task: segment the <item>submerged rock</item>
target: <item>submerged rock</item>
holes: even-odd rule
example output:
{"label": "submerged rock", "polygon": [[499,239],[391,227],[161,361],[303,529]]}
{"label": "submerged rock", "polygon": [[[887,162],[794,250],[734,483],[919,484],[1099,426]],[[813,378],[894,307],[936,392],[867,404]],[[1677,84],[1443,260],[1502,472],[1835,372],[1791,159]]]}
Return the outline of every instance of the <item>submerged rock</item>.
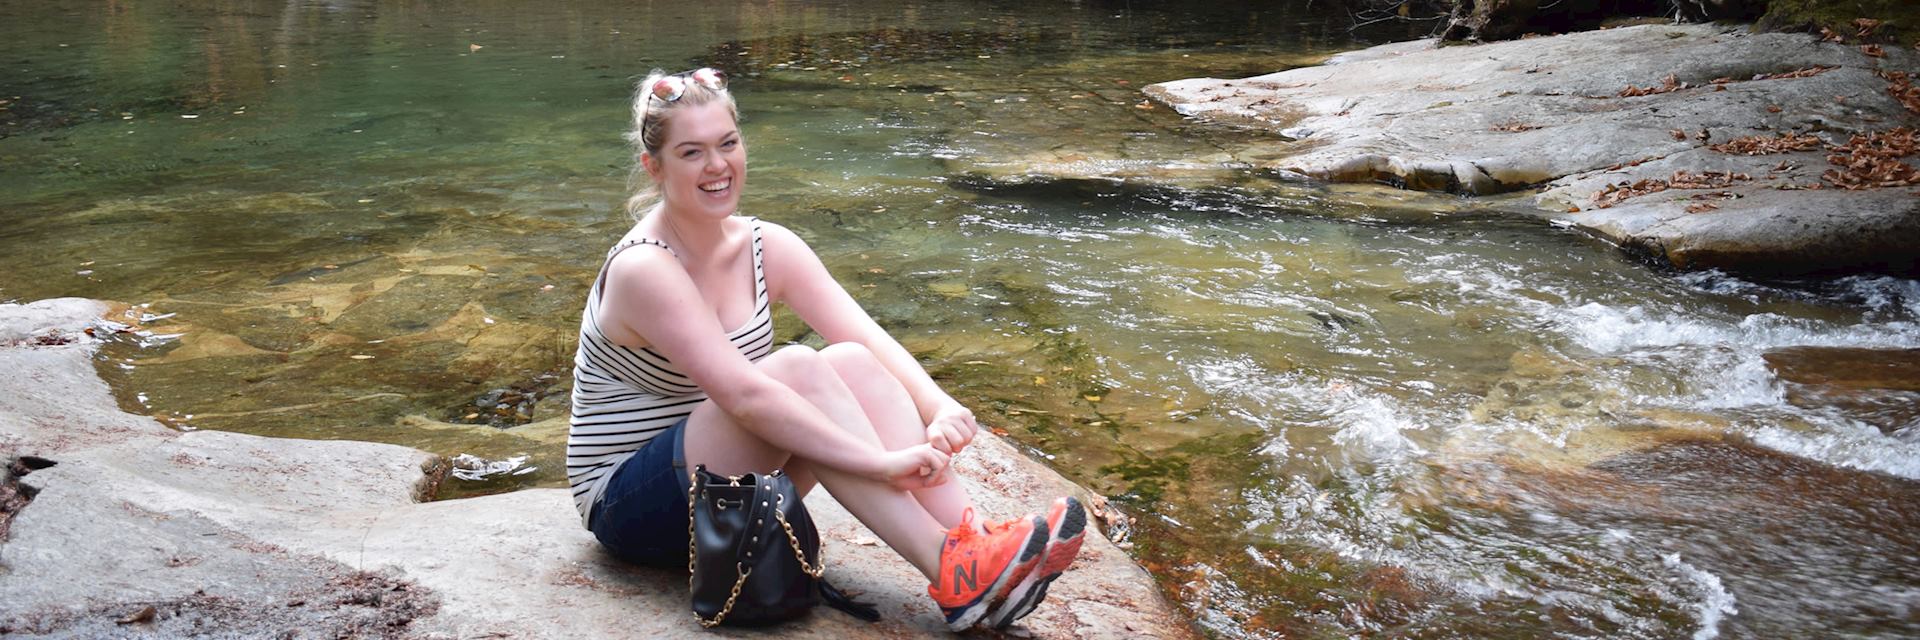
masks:
{"label": "submerged rock", "polygon": [[[1725,637],[1911,637],[1920,624],[1910,613],[1912,590],[1920,585],[1906,562],[1920,546],[1920,483],[1883,474],[1843,468],[1774,451],[1733,438],[1703,435],[1665,438],[1575,467],[1549,466],[1504,459],[1497,465],[1452,464],[1441,473],[1445,501],[1503,515],[1474,521],[1473,526],[1508,528],[1534,535],[1547,531],[1571,543],[1555,550],[1552,561],[1513,560],[1540,575],[1539,581],[1580,580],[1589,567],[1606,567],[1599,581],[1611,589],[1658,594],[1662,573],[1715,576],[1681,599],[1725,608],[1714,624],[1690,620],[1656,637],[1685,636],[1689,629],[1711,628]],[[1607,628],[1618,620],[1600,621],[1600,636],[1636,636]],[[1476,609],[1498,609],[1502,602],[1476,602]]]}
{"label": "submerged rock", "polygon": [[1797,34],[1751,34],[1727,26],[1636,26],[1469,47],[1431,48],[1431,41],[1397,43],[1336,56],[1328,64],[1243,79],[1190,79],[1151,85],[1144,92],[1181,112],[1216,123],[1279,132],[1301,127],[1314,130],[1309,142],[1274,141],[1261,169],[1336,182],[1380,182],[1411,189],[1482,195],[1539,188],[1531,213],[1582,229],[1680,268],[1772,273],[1866,270],[1908,273],[1920,271],[1920,203],[1913,186],[1841,191],[1822,176],[1831,167],[1821,149],[1766,155],[1737,155],[1712,148],[1742,137],[1789,132],[1818,136],[1818,146],[1843,145],[1855,134],[1920,123],[1920,118],[1892,94],[1893,72],[1920,70],[1920,54],[1900,48],[1864,50]]}
{"label": "submerged rock", "polygon": [[1807,407],[1834,407],[1852,417],[1897,437],[1920,438],[1920,349],[1891,350],[1862,348],[1801,346],[1775,350],[1764,355],[1767,364],[1781,380],[1789,383],[1786,396],[1788,402]]}

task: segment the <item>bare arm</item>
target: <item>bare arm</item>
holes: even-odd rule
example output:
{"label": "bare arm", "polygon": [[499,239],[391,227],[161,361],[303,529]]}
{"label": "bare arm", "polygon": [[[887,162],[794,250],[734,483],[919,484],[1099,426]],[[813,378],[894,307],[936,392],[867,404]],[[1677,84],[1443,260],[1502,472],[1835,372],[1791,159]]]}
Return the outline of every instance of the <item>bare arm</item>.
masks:
{"label": "bare arm", "polygon": [[930,429],[929,436],[942,451],[957,452],[970,442],[977,429],[971,412],[940,388],[911,354],[871,318],[832,276],[809,246],[789,230],[776,224],[762,223],[770,293],[786,304],[829,343],[856,342],[868,348],[906,389],[914,402],[924,425],[952,427],[957,432],[949,433],[941,429]]}
{"label": "bare arm", "polygon": [[940,477],[937,466],[928,477],[917,474],[925,456],[918,452],[888,452],[847,432],[795,391],[759,370],[731,344],[722,327],[679,262],[663,249],[640,247],[618,255],[609,267],[602,317],[619,321],[647,341],[651,348],[666,356],[708,394],[710,400],[743,427],[777,447],[822,465],[898,485]]}

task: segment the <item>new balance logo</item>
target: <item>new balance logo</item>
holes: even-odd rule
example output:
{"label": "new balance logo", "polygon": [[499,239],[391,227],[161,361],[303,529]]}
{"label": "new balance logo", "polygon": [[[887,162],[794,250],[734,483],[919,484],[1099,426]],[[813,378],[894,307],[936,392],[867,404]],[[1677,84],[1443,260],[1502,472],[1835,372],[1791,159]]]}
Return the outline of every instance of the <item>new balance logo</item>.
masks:
{"label": "new balance logo", "polygon": [[955,564],[953,568],[953,583],[956,589],[963,580],[966,584],[968,590],[977,590],[977,575],[978,571],[977,560],[973,560],[965,567]]}

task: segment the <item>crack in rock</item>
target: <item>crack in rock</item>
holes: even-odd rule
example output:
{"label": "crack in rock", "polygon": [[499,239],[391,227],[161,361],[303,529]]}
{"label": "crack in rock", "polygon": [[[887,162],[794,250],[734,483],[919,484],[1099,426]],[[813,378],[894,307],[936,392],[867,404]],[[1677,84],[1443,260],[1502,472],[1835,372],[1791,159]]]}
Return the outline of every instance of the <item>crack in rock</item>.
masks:
{"label": "crack in rock", "polygon": [[19,456],[10,459],[6,466],[4,475],[0,477],[0,543],[4,543],[9,537],[11,520],[32,501],[39,491],[37,487],[20,482],[20,478],[34,471],[56,465],[54,461],[34,456]]}

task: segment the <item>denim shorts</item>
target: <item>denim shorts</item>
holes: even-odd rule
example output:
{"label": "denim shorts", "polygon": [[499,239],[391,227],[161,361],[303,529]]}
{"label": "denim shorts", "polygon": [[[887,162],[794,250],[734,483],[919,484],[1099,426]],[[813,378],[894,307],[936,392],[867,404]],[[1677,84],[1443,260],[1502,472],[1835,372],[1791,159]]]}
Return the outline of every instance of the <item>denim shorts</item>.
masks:
{"label": "denim shorts", "polygon": [[616,556],[636,564],[683,569],[688,563],[689,531],[688,491],[690,484],[684,456],[684,434],[688,419],[683,418],[667,430],[658,434],[612,471],[600,498],[590,510],[589,527],[600,543]]}

